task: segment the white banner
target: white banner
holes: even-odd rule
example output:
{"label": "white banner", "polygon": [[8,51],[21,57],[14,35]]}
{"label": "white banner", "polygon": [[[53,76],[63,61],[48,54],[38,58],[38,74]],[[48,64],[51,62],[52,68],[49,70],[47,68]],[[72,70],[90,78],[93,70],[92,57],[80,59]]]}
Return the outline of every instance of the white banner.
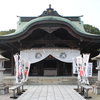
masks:
{"label": "white banner", "polygon": [[89,58],[90,54],[83,54],[83,63],[85,75],[83,76],[88,77],[88,66]]}
{"label": "white banner", "polygon": [[16,55],[18,54],[14,55],[15,64],[15,68],[16,78],[16,83],[18,83],[18,68],[19,70],[18,66],[19,68],[18,63],[18,55]]}
{"label": "white banner", "polygon": [[16,83],[20,83],[22,79],[21,71],[22,69],[21,62],[20,55],[16,54],[17,55],[14,55],[15,64],[16,74]]}
{"label": "white banner", "polygon": [[91,63],[87,63],[89,62],[89,58],[90,54],[83,54],[83,59],[81,55],[77,57],[73,58],[73,66],[74,64],[77,69],[78,76],[78,80],[82,82],[81,83],[89,84],[88,77],[91,77],[92,75],[92,64]]}
{"label": "white banner", "polygon": [[88,66],[89,58],[90,54],[83,54],[83,68],[84,74],[83,81],[85,84],[89,84],[88,75]]}
{"label": "white banner", "polygon": [[26,82],[27,81],[30,68],[30,62],[29,61],[25,61],[25,59],[23,59],[20,55],[16,54],[17,55],[14,55],[15,64],[16,74],[16,83]]}
{"label": "white banner", "polygon": [[67,62],[72,63],[73,62],[72,59],[73,58],[80,55],[80,51],[79,50],[71,49],[54,49],[51,48],[47,49],[31,49],[20,51],[20,53],[21,57],[25,59],[26,61],[30,61],[30,63],[35,63],[40,61],[44,59],[48,56],[51,55],[57,59],[63,62]]}
{"label": "white banner", "polygon": [[24,72],[24,82],[26,82],[27,81],[30,68],[30,62],[29,61],[25,61]]}
{"label": "white banner", "polygon": [[[75,58],[77,58],[77,68],[78,74],[78,78],[81,82],[82,77],[81,77],[83,73],[82,72],[82,59],[81,55]],[[81,69],[81,70],[80,71],[80,69]]]}
{"label": "white banner", "polygon": [[24,82],[25,77],[24,73],[25,67],[25,59],[23,58],[21,58],[21,62],[22,70],[21,69],[22,77],[22,82]]}

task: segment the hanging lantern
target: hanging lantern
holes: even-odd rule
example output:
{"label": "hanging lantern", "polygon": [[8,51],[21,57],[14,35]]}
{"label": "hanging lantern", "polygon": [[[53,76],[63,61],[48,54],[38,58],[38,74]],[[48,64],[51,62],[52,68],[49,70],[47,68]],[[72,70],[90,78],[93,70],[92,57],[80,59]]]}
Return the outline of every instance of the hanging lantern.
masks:
{"label": "hanging lantern", "polygon": [[51,58],[51,55],[49,55],[49,58]]}

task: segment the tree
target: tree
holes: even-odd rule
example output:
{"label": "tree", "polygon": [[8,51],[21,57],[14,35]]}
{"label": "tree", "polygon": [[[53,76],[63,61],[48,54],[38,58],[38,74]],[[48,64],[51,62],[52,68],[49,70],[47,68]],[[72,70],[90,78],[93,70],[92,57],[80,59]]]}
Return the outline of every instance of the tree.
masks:
{"label": "tree", "polygon": [[8,31],[2,31],[1,30],[0,35],[5,35],[15,32],[15,29],[11,29]]}
{"label": "tree", "polygon": [[100,34],[100,30],[98,28],[94,27],[93,26],[88,24],[84,24],[84,28],[86,32],[93,34]]}

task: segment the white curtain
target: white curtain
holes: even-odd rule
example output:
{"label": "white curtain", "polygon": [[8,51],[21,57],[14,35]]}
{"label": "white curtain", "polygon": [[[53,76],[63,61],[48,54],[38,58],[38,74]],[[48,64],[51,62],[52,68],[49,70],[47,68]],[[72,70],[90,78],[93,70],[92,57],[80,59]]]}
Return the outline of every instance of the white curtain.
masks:
{"label": "white curtain", "polygon": [[48,56],[51,55],[57,59],[63,62],[73,63],[71,62],[73,62],[72,59],[73,58],[80,55],[80,51],[75,49],[55,49],[49,48],[47,49],[29,49],[21,51],[20,52],[21,57],[25,59],[26,61],[30,61],[30,63],[35,63],[40,61],[44,59]]}

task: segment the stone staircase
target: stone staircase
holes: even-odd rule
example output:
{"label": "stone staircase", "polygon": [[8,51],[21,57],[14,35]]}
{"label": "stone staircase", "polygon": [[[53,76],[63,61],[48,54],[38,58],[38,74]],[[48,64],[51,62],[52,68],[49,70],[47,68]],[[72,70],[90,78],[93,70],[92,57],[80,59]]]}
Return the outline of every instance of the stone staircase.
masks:
{"label": "stone staircase", "polygon": [[[77,85],[77,77],[72,76],[68,77],[62,76],[64,77],[40,77],[36,76],[38,77],[29,77],[27,82],[26,82],[23,84],[30,85],[48,85],[52,84],[57,85]],[[4,82],[8,85],[14,85],[15,83],[15,76],[5,76],[4,78]],[[97,76],[92,76],[94,77],[89,78],[90,85],[94,84],[97,80]]]}
{"label": "stone staircase", "polygon": [[68,85],[73,84],[77,84],[77,78],[75,77],[36,77],[38,78],[34,77],[29,77],[29,78],[26,84],[30,85],[28,84],[32,85],[36,85],[34,84],[40,85],[45,84],[45,85],[50,84],[59,85],[57,84],[62,85],[60,84],[66,85],[67,84]]}

